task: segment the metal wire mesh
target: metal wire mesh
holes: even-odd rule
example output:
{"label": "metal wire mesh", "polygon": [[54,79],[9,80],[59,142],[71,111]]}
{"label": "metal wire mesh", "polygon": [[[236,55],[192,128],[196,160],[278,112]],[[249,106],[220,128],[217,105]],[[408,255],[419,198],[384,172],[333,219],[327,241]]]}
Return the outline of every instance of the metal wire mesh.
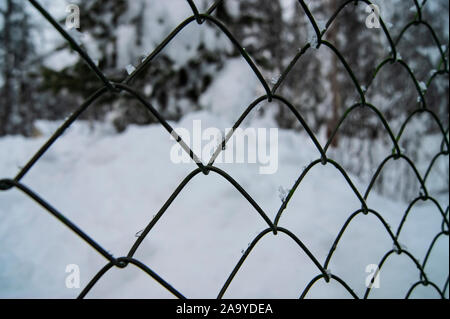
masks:
{"label": "metal wire mesh", "polygon": [[[390,46],[390,56],[379,64],[373,77],[388,63],[398,63],[407,70],[416,87],[421,101],[420,106],[406,119],[397,135],[394,134],[385,118],[378,108],[366,101],[365,92],[344,57],[334,45],[323,39],[332,23],[346,6],[352,3],[363,2],[370,5],[371,1],[359,0],[349,0],[340,5],[337,10],[329,19],[324,30],[320,30],[313,15],[303,0],[298,1],[316,33],[318,46],[326,46],[337,56],[350,76],[361,100],[346,110],[324,148],[320,143],[298,110],[287,99],[277,94],[277,90],[300,58],[312,47],[309,43],[299,51],[271,89],[250,56],[224,24],[212,15],[216,8],[223,0],[215,1],[206,12],[200,13],[193,0],[187,0],[194,14],[178,25],[135,70],[120,83],[111,82],[96,65],[89,56],[36,0],[28,1],[43,15],[80,55],[103,84],[99,89],[88,98],[84,102],[61,126],[20,171],[14,179],[0,179],[0,191],[6,191],[12,188],[17,188],[72,230],[108,261],[82,291],[78,298],[84,298],[104,274],[114,267],[125,268],[130,264],[137,266],[178,298],[186,298],[183,294],[147,266],[133,257],[142,242],[158,222],[175,199],[196,175],[216,173],[232,184],[266,222],[268,227],[253,240],[234,268],[216,298],[221,299],[246,259],[261,239],[270,233],[276,235],[280,232],[289,236],[317,267],[318,273],[301,292],[300,298],[305,298],[312,286],[322,279],[328,282],[332,280],[338,282],[355,298],[368,298],[372,287],[367,288],[364,296],[357,296],[348,284],[336,275],[330,273],[327,269],[334,252],[348,226],[357,215],[370,214],[376,217],[384,227],[393,242],[393,249],[385,253],[379,264],[378,272],[392,254],[401,254],[406,256],[418,267],[419,277],[417,281],[407,292],[406,299],[419,286],[432,286],[443,299],[449,286],[449,278],[439,285],[429,280],[424,271],[432,251],[440,237],[449,235],[448,226],[449,206],[444,210],[439,202],[429,194],[425,183],[434,164],[439,157],[448,157],[448,131],[434,112],[427,107],[426,99],[418,81],[408,64],[398,58],[396,46],[407,30],[413,26],[422,25],[428,29],[439,50],[442,59],[441,68],[433,73],[429,78],[428,85],[439,75],[448,76],[447,48],[445,53],[437,36],[431,25],[422,19],[422,9],[428,0],[414,2],[417,12],[415,19],[405,26],[396,40],[393,40],[382,19],[380,19],[381,26]],[[225,34],[251,68],[265,89],[266,94],[254,101],[243,113],[233,128],[238,128],[247,116],[256,106],[264,101],[276,100],[288,107],[308,134],[321,156],[304,169],[279,209],[274,220],[270,220],[268,216],[240,184],[224,171],[214,166],[215,160],[232,136],[232,133],[223,140],[222,147],[218,147],[208,165],[203,165],[196,156],[155,108],[130,86],[131,82],[152,63],[153,59],[187,26],[194,22],[200,25],[206,22],[213,24]],[[21,180],[52,145],[95,101],[108,92],[112,94],[126,92],[137,100],[154,115],[159,122],[177,141],[187,151],[198,167],[188,175],[176,189],[136,240],[127,256],[116,258],[39,195],[23,184]],[[299,238],[286,228],[279,227],[278,223],[282,214],[296,190],[310,170],[317,165],[332,165],[341,173],[361,203],[361,208],[350,215],[339,232],[327,255],[326,261],[322,265]],[[355,110],[361,107],[368,108],[375,113],[392,141],[393,151],[379,166],[372,178],[364,194],[360,193],[342,166],[335,161],[327,157],[327,150],[346,118]],[[403,160],[411,167],[421,186],[418,197],[409,204],[395,234],[380,213],[367,206],[366,201],[384,167],[389,161]],[[440,150],[431,161],[424,176],[420,174],[414,162],[402,152],[399,142],[406,127],[413,117],[426,112],[436,123],[442,133],[442,141]],[[397,242],[402,229],[412,208],[420,201],[431,201],[442,218],[441,231],[436,235],[430,244],[422,263]]]}

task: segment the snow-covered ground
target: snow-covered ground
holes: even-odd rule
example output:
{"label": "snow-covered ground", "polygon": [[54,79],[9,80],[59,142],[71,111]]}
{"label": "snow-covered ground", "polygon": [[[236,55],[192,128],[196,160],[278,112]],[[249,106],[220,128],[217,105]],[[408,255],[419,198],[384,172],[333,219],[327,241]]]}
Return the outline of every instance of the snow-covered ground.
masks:
{"label": "snow-covered ground", "polygon": [[[131,126],[121,135],[106,124],[95,124],[93,130],[83,121],[75,123],[23,179],[23,183],[36,192],[117,257],[125,256],[136,239],[136,234],[145,227],[184,178],[196,168],[195,164],[172,164],[169,155],[174,142],[160,125],[141,127]],[[146,264],[188,298],[215,298],[247,246],[266,225],[260,216],[233,186],[217,174],[197,175],[180,194],[138,249],[135,258]],[[67,289],[65,284],[67,264],[76,264],[80,267],[81,288],[107,263],[105,259],[42,208],[18,190],[0,192],[0,297],[55,297],[74,298],[82,289]],[[298,189],[281,218],[280,225],[292,231],[306,245],[322,264],[338,232],[348,217],[360,207],[360,203],[338,171],[331,165],[318,165],[310,172]],[[268,234],[259,243],[248,258],[225,294],[224,298],[298,298],[305,287],[320,272],[289,236]],[[272,220],[281,204],[278,192],[280,186],[290,188],[306,165],[320,156],[310,141],[303,133],[279,130],[279,169],[275,175],[259,175],[257,164],[222,164],[218,165],[242,185]],[[373,215],[360,215],[351,224],[342,239],[330,264],[331,272],[346,281],[359,297],[365,293],[366,265],[379,263],[382,256],[394,246],[385,229]],[[140,298],[170,298],[174,297],[151,278],[132,265],[124,269],[112,269],[93,288],[87,297]],[[413,209],[398,241],[422,262],[433,236],[440,232],[442,219],[436,207],[430,202],[420,202]],[[37,138],[7,137],[0,139],[0,177],[13,177],[56,128],[58,123],[40,122],[39,126],[44,136]],[[419,280],[419,273],[415,265],[404,255],[393,255],[382,269],[379,289],[373,289],[370,297],[403,298],[412,284]],[[440,237],[425,270],[429,278],[442,287],[449,272],[449,237]],[[369,197],[368,206],[380,212],[395,232],[408,203],[396,202],[373,193]],[[201,119],[203,127],[231,128],[225,119],[206,111],[186,116],[180,123],[172,123],[174,127],[190,128],[194,119]],[[336,282],[326,283],[322,279],[311,290],[307,297],[352,297]],[[430,287],[417,288],[412,297],[439,298],[438,294]],[[360,192],[364,193],[366,186],[355,177],[350,176]],[[438,199],[445,210],[448,204],[448,196],[442,196]]]}

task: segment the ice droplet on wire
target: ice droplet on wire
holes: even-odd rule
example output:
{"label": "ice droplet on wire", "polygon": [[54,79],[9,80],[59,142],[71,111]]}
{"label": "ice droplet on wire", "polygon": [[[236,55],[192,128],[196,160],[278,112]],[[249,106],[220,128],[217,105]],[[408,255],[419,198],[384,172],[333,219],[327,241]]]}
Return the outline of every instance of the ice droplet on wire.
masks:
{"label": "ice droplet on wire", "polygon": [[275,85],[278,81],[280,77],[279,75],[275,75],[277,76],[273,76],[271,79],[271,83]]}
{"label": "ice droplet on wire", "polygon": [[427,86],[424,82],[420,82],[419,85],[419,86],[422,91],[422,92],[426,92],[427,90]]}
{"label": "ice droplet on wire", "polygon": [[126,66],[126,70],[129,75],[135,71],[135,67],[132,65],[130,64]]}
{"label": "ice droplet on wire", "polygon": [[135,234],[135,237],[139,238],[140,237],[141,237],[144,231],[144,230],[145,229],[141,230]]}
{"label": "ice droplet on wire", "polygon": [[427,196],[427,194],[423,186],[421,186],[419,192],[419,196],[422,198],[426,198]]}
{"label": "ice droplet on wire", "polygon": [[289,190],[283,187],[284,186],[279,186],[278,190],[278,194],[281,201],[284,202],[285,202],[286,199],[289,193]]}

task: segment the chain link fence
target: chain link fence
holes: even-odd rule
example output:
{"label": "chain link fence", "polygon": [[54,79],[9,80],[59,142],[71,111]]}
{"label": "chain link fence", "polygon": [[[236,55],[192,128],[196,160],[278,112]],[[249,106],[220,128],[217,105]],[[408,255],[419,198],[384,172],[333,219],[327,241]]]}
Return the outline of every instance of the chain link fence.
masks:
{"label": "chain link fence", "polygon": [[[415,19],[405,26],[394,41],[381,17],[379,22],[390,46],[391,55],[377,67],[373,77],[388,63],[399,63],[407,70],[417,89],[421,102],[416,110],[406,119],[397,135],[393,131],[379,109],[366,101],[365,92],[368,88],[363,88],[343,56],[333,44],[324,40],[325,34],[339,14],[347,5],[360,2],[372,5],[370,1],[359,1],[349,0],[339,6],[337,10],[326,23],[325,29],[321,30],[304,0],[298,1],[314,29],[317,41],[313,44],[309,43],[299,51],[277,81],[271,88],[250,56],[224,24],[212,15],[222,0],[215,1],[204,13],[200,13],[193,0],[187,0],[194,14],[178,25],[135,70],[119,83],[112,82],[106,77],[89,56],[52,16],[36,0],[28,0],[68,42],[79,54],[97,76],[102,84],[62,125],[29,161],[13,179],[0,179],[0,191],[17,188],[42,207],[80,237],[107,260],[107,264],[102,268],[80,293],[79,298],[84,298],[104,274],[114,267],[125,268],[130,264],[137,266],[178,298],[186,298],[183,294],[149,267],[133,257],[143,241],[158,222],[175,199],[185,188],[196,175],[216,173],[233,185],[252,206],[267,224],[267,229],[261,232],[250,244],[232,271],[216,298],[222,298],[246,259],[261,239],[267,235],[283,233],[290,237],[317,267],[318,275],[312,279],[299,295],[301,299],[306,297],[311,287],[321,280],[338,282],[355,298],[368,298],[372,289],[370,285],[363,296],[357,296],[349,285],[337,275],[332,273],[327,269],[344,233],[354,218],[361,214],[370,214],[376,217],[384,227],[393,242],[393,249],[386,252],[378,265],[377,274],[391,255],[399,254],[406,256],[417,266],[419,275],[416,283],[409,288],[406,297],[407,299],[418,286],[432,286],[443,299],[449,287],[449,278],[444,282],[431,282],[425,272],[429,257],[439,238],[449,236],[449,207],[443,208],[438,200],[429,195],[426,185],[427,178],[438,158],[448,156],[448,135],[449,129],[444,127],[438,116],[428,108],[423,90],[410,67],[399,56],[396,46],[404,34],[411,26],[418,25],[428,28],[441,56],[441,66],[429,78],[427,86],[438,76],[449,76],[447,57],[448,47],[444,50],[434,30],[422,17],[422,9],[427,1],[413,0],[417,12]],[[192,23],[211,23],[226,35],[251,68],[263,86],[266,94],[255,101],[248,107],[233,127],[236,130],[253,109],[263,102],[275,100],[285,105],[291,111],[308,134],[321,156],[306,167],[301,174],[280,207],[273,222],[241,185],[224,171],[214,166],[215,159],[225,148],[233,133],[229,134],[218,148],[207,165],[202,164],[195,154],[152,105],[138,92],[132,88],[130,83],[150,65],[155,57],[187,26]],[[96,101],[105,94],[118,94],[123,92],[129,94],[142,104],[176,140],[187,151],[198,167],[185,178],[142,232],[129,251],[127,256],[115,258],[92,238],[68,219],[48,202],[20,181],[26,175],[60,136]],[[287,99],[277,94],[277,90],[295,65],[312,46],[327,46],[343,64],[359,94],[360,101],[345,112],[325,146],[321,145],[299,111]],[[310,170],[317,165],[332,165],[340,172],[361,203],[361,208],[350,215],[336,237],[324,263],[320,263],[314,255],[302,241],[288,229],[279,227],[278,223],[291,198]],[[332,142],[346,118],[355,110],[362,107],[367,108],[374,112],[388,134],[392,142],[392,154],[386,157],[379,166],[364,193],[360,193],[342,166],[326,156]],[[417,198],[409,204],[396,231],[392,231],[380,213],[367,206],[366,201],[385,165],[391,161],[404,161],[411,167],[420,185]],[[426,112],[436,122],[442,134],[441,150],[434,157],[423,176],[419,172],[414,162],[403,153],[399,145],[403,132],[413,117]],[[398,243],[398,239],[412,209],[420,201],[431,201],[442,218],[441,231],[435,235],[422,262]]]}

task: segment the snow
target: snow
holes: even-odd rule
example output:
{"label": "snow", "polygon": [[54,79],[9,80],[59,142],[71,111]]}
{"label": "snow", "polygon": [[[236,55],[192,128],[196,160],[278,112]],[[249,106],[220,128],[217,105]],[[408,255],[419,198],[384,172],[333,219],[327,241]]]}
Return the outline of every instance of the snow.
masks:
{"label": "snow", "polygon": [[[116,134],[108,124],[95,123],[93,131],[85,121],[75,123],[24,178],[23,183],[38,193],[115,256],[125,256],[137,237],[162,206],[182,180],[195,168],[195,164],[172,164],[169,155],[174,142],[166,131],[158,125],[143,127],[131,126],[123,134]],[[215,298],[249,244],[267,225],[240,193],[219,175],[211,173],[208,177],[201,174],[195,177],[175,200],[141,245],[135,256],[189,298]],[[66,265],[79,265],[82,288],[106,264],[106,260],[38,205],[17,190],[0,192],[0,297],[74,298],[82,290],[65,288]],[[292,231],[306,245],[322,265],[340,229],[348,217],[361,206],[357,198],[338,171],[330,165],[313,167],[297,189],[280,221],[280,225]],[[270,233],[261,240],[250,254],[225,294],[224,298],[298,298],[305,287],[320,272],[300,249],[287,235]],[[218,165],[243,186],[273,221],[281,204],[277,189],[292,186],[304,167],[320,155],[304,133],[279,130],[279,171],[273,175],[258,175],[256,164],[222,164]],[[360,297],[365,293],[366,265],[379,263],[384,254],[392,248],[392,241],[378,219],[369,214],[356,217],[345,233],[328,267],[334,274],[347,282]],[[173,298],[171,294],[133,265],[122,270],[112,269],[95,286],[88,297],[137,298]],[[431,202],[420,202],[412,210],[398,241],[422,261],[433,236],[441,230],[441,215]],[[57,127],[58,123],[40,121],[39,126],[44,136],[33,139],[11,136],[0,139],[0,177],[12,177]],[[370,297],[404,297],[410,286],[419,279],[418,269],[405,255],[393,255],[386,263],[380,274],[380,288],[372,290]],[[448,237],[441,237],[431,255],[425,271],[441,287],[448,275]],[[395,231],[408,204],[393,201],[371,192],[367,205],[381,214]],[[311,290],[307,297],[346,298],[350,295],[335,282],[319,281]],[[194,119],[200,119],[205,126],[221,123],[229,128],[232,122],[208,111],[191,114],[173,127],[189,127]],[[436,292],[428,286],[417,290],[412,297],[438,298]],[[366,187],[355,176],[350,176],[361,193]],[[440,196],[443,208],[448,206],[448,198]]]}

